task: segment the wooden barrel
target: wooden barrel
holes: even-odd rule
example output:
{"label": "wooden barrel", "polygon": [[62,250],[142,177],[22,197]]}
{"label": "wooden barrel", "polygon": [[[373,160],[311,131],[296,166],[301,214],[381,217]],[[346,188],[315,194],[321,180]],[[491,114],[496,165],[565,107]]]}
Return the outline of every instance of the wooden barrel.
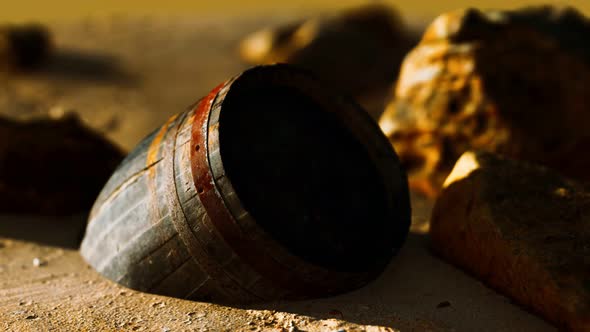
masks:
{"label": "wooden barrel", "polygon": [[225,303],[244,303],[286,298],[293,299],[326,296],[358,288],[377,276],[399,249],[407,235],[410,222],[410,210],[406,176],[393,149],[374,122],[354,102],[327,92],[316,79],[307,73],[287,65],[274,65],[253,68],[222,84],[186,112],[172,117],[160,128],[143,140],[122,163],[105,186],[92,209],[81,251],[87,262],[106,277],[133,289],[177,297]]}

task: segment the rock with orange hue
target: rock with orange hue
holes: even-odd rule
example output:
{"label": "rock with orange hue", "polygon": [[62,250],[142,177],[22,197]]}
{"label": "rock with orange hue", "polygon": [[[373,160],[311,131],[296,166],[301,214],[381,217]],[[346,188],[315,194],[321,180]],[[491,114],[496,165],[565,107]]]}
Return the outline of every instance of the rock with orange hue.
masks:
{"label": "rock with orange hue", "polygon": [[447,260],[471,273],[489,285],[543,316],[548,320],[571,331],[590,331],[590,193],[580,185],[544,167],[507,159],[494,154],[479,152],[465,152],[447,179],[433,210],[430,229],[432,244],[435,252]]}
{"label": "rock with orange hue", "polygon": [[380,4],[372,4],[331,15],[320,16],[274,28],[263,29],[247,37],[241,42],[239,50],[242,58],[252,64],[291,63],[312,71],[324,81],[338,89],[354,96],[375,117],[382,112],[387,96],[397,76],[402,59],[414,44],[415,40],[396,11],[391,7]]}
{"label": "rock with orange hue", "polygon": [[460,155],[470,149],[481,149],[501,153],[517,159],[528,160],[554,168],[573,178],[590,180],[590,156],[587,152],[590,146],[590,45],[587,41],[590,30],[590,21],[572,8],[558,10],[550,6],[512,11],[481,11],[472,9],[440,15],[428,28],[419,45],[407,55],[402,66],[393,101],[389,104],[380,120],[380,126],[390,139],[409,170],[412,185],[435,195],[446,176]]}

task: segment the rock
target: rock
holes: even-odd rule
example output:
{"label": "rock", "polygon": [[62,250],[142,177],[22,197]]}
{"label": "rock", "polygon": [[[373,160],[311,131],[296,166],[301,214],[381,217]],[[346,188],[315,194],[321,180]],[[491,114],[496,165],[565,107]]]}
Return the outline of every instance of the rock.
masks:
{"label": "rock", "polygon": [[444,188],[435,205],[432,216],[430,234],[435,253],[471,273],[492,287],[559,326],[574,331],[590,331],[590,191],[586,191],[584,187],[546,168],[508,159],[484,152],[466,152],[459,160],[444,184]]}
{"label": "rock", "polygon": [[531,161],[555,168],[573,178],[589,180],[590,154],[586,153],[590,142],[590,52],[587,37],[590,33],[590,21],[572,8],[558,10],[548,6],[514,11],[481,11],[472,9],[440,15],[427,29],[419,45],[409,53],[403,64],[395,91],[395,99],[389,104],[380,120],[380,126],[390,139],[409,170],[412,186],[434,195],[459,156],[468,149],[482,149],[507,155],[514,158]]}
{"label": "rock", "polygon": [[18,71],[35,69],[47,61],[52,50],[52,43],[50,34],[47,28],[41,25],[35,24],[29,24],[27,25],[0,25],[0,72],[5,71]]}
{"label": "rock", "polygon": [[331,15],[319,16],[275,28],[268,28],[254,33],[243,40],[239,48],[242,59],[252,64],[267,64],[279,62],[295,64],[311,71],[336,88],[356,97],[366,109],[376,117],[382,112],[387,95],[397,76],[401,62],[406,53],[415,43],[416,39],[408,30],[398,13],[390,7],[382,4],[372,4]]}
{"label": "rock", "polygon": [[5,213],[18,213],[52,215],[60,215],[81,213],[89,211],[100,190],[124,156],[122,151],[97,133],[84,126],[76,116],[70,115],[58,120],[40,119],[23,122],[0,118],[0,212]]}

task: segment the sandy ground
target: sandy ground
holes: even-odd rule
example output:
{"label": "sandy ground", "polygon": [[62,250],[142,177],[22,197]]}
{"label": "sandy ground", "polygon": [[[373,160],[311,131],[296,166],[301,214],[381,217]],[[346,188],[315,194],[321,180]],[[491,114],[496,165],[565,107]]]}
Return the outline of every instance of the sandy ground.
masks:
{"label": "sandy ground", "polygon": [[[358,331],[551,331],[556,330],[540,319],[528,313],[474,279],[433,256],[429,251],[427,236],[421,232],[429,216],[431,203],[414,196],[413,231],[401,252],[378,279],[362,289],[336,297],[306,301],[282,302],[240,307],[233,307],[188,301],[141,293],[121,287],[103,278],[84,263],[76,250],[53,247],[12,239],[0,238],[0,327],[10,331],[80,330],[183,331]],[[60,232],[54,228],[53,232],[46,227],[47,238]],[[71,233],[66,240],[76,242],[76,233]],[[38,257],[43,265],[35,266],[32,261]]]}
{"label": "sandy ground", "polygon": [[[273,303],[248,307],[231,307],[166,298],[125,289],[102,278],[84,263],[75,249],[84,227],[84,217],[49,218],[0,216],[0,325],[7,330],[144,330],[149,331],[222,330],[283,331],[387,331],[391,329],[409,331],[549,331],[553,328],[465,274],[433,256],[429,251],[426,230],[431,207],[429,202],[414,197],[414,226],[406,246],[379,279],[358,291],[336,297],[309,301]],[[46,114],[58,117],[65,112],[76,111],[84,121],[127,149],[131,149],[140,139],[171,115],[181,111],[217,84],[245,68],[235,54],[236,42],[245,34],[264,25],[288,20],[293,17],[275,16],[268,18],[217,18],[176,20],[154,19],[116,19],[90,20],[52,25],[58,52],[50,65],[40,73],[16,76],[0,85],[0,113],[23,118]],[[37,267],[32,264],[36,257],[47,264]]]}

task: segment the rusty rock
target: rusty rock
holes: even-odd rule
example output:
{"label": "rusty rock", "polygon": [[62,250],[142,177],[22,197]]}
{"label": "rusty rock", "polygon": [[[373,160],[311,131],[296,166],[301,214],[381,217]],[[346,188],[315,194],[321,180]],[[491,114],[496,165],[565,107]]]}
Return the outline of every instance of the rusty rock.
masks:
{"label": "rusty rock", "polygon": [[356,97],[371,114],[377,116],[376,112],[382,111],[386,97],[398,73],[401,62],[406,53],[417,41],[407,29],[399,14],[391,7],[380,4],[372,4],[331,15],[320,16],[274,28],[263,29],[245,38],[240,45],[240,53],[243,59],[252,64],[267,64],[279,62],[295,64],[313,72],[326,82]]}
{"label": "rusty rock", "polygon": [[590,160],[586,152],[590,142],[590,112],[587,107],[590,102],[590,48],[586,40],[590,32],[590,22],[573,8],[558,10],[551,7],[541,7],[514,11],[480,11],[472,9],[440,15],[429,27],[420,43],[405,59],[395,91],[395,99],[389,105],[380,120],[380,126],[393,143],[412,176],[411,185],[434,195],[459,156],[468,149],[483,149],[504,154],[515,158],[537,162],[555,168],[572,177],[588,180]]}
{"label": "rusty rock", "polygon": [[96,196],[112,172],[123,157],[123,152],[99,135],[83,125],[76,116],[70,115],[59,120],[41,119],[23,122],[0,118],[0,212],[5,213],[19,213],[52,215],[71,214],[89,211]]}
{"label": "rusty rock", "polygon": [[50,34],[46,27],[36,24],[31,24],[27,25],[0,25],[0,71],[20,71],[33,69],[43,64],[48,58],[51,53],[52,47],[52,43]]}
{"label": "rusty rock", "polygon": [[590,331],[590,193],[580,185],[544,167],[507,159],[485,152],[466,152],[459,160],[444,184],[444,188],[434,207],[431,223],[431,235],[433,248],[437,254],[473,274],[491,286],[560,326],[573,331]]}

